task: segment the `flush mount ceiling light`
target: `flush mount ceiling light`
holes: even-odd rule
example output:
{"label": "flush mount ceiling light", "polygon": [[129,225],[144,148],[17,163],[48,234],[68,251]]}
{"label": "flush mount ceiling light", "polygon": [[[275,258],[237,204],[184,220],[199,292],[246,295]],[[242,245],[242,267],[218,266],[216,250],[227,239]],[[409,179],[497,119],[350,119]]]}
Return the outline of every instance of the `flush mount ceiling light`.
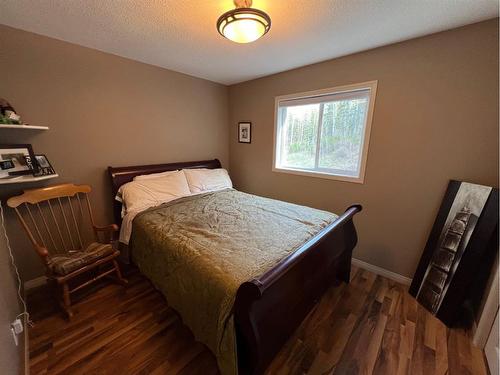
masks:
{"label": "flush mount ceiling light", "polygon": [[249,43],[258,39],[267,33],[271,26],[271,20],[268,14],[258,9],[251,8],[252,0],[233,0],[236,8],[223,14],[217,21],[217,29],[220,34],[230,40],[239,43]]}

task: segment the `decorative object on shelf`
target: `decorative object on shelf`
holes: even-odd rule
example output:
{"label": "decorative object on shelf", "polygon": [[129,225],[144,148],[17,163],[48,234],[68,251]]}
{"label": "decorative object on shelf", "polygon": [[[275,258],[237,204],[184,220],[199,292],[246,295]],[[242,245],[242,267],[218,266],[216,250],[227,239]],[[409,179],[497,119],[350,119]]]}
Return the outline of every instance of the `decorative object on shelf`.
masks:
{"label": "decorative object on shelf", "polygon": [[3,124],[17,125],[21,124],[21,120],[20,116],[16,113],[15,109],[4,99],[0,97],[0,123]]}
{"label": "decorative object on shelf", "polygon": [[36,166],[34,163],[35,158],[31,144],[0,144],[0,179],[11,178],[21,175],[33,175],[36,171]]}
{"label": "decorative object on shelf", "polygon": [[238,43],[249,43],[258,39],[264,35],[270,30],[271,24],[271,20],[268,14],[259,9],[251,8],[252,4],[252,0],[233,0],[236,8],[225,13],[217,20],[217,29],[220,34],[231,41]]}
{"label": "decorative object on shelf", "polygon": [[239,122],[238,127],[238,142],[241,143],[251,143],[251,122]]}
{"label": "decorative object on shelf", "polygon": [[41,176],[52,175],[56,174],[56,173],[51,164],[47,158],[46,155],[42,154],[37,154],[35,155],[35,159],[37,166],[36,171],[33,176]]}
{"label": "decorative object on shelf", "polygon": [[[488,252],[491,246],[498,223],[498,190],[491,187],[457,181],[451,181],[448,188],[411,285],[409,292],[428,310],[449,326],[455,325],[463,316],[463,305],[476,282],[477,274],[483,272],[488,265],[486,259],[490,259]],[[480,289],[477,293],[483,293]]]}

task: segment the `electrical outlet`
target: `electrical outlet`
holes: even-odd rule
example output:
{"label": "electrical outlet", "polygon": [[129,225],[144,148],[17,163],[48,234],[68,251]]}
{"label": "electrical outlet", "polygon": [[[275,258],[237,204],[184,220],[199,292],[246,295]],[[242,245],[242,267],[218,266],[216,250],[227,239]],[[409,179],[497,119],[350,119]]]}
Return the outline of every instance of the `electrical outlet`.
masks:
{"label": "electrical outlet", "polygon": [[19,340],[18,335],[22,333],[24,329],[22,322],[20,319],[16,319],[15,321],[11,323],[11,330],[14,340],[16,347],[19,343]]}
{"label": "electrical outlet", "polygon": [[11,328],[11,330],[15,344],[17,347],[19,343],[19,341],[18,337],[14,330],[14,328]]}

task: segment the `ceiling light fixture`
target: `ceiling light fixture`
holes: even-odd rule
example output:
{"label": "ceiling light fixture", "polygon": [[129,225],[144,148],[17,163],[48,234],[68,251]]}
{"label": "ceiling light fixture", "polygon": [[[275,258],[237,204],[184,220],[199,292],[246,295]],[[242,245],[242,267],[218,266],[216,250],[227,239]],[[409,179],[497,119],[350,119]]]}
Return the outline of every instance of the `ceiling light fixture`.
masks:
{"label": "ceiling light fixture", "polygon": [[236,8],[223,14],[217,21],[217,29],[220,34],[230,40],[239,43],[249,43],[258,39],[267,33],[271,26],[271,20],[268,14],[258,9],[251,8],[252,0],[233,0]]}

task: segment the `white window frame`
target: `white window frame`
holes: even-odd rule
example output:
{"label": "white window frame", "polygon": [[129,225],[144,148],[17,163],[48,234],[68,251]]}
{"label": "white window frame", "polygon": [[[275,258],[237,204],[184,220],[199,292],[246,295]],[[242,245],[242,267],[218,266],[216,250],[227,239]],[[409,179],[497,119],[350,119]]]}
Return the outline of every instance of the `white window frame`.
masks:
{"label": "white window frame", "polygon": [[[315,177],[363,184],[364,182],[369,144],[375,101],[378,81],[375,80],[366,82],[323,89],[274,97],[275,98],[274,135],[273,140],[273,152],[272,171],[276,172]],[[291,100],[307,99],[335,94],[349,93],[364,90],[370,90],[368,108],[362,146],[362,151],[360,163],[359,176],[357,177],[339,174],[333,174],[332,171],[322,172],[317,170],[309,171],[304,169],[276,167],[277,155],[279,108],[281,102]],[[320,135],[318,135],[318,140],[320,139]]]}

